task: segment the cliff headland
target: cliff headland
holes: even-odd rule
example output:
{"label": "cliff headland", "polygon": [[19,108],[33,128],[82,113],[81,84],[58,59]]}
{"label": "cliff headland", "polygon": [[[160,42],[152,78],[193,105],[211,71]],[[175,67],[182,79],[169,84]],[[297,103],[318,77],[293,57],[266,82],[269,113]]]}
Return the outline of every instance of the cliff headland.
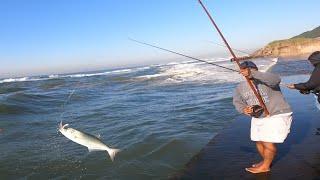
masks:
{"label": "cliff headland", "polygon": [[287,39],[274,41],[268,44],[264,47],[258,50],[251,55],[253,56],[278,57],[286,59],[293,58],[305,58],[309,56],[312,52],[316,51],[320,51],[320,26],[310,31],[305,32],[297,36]]}

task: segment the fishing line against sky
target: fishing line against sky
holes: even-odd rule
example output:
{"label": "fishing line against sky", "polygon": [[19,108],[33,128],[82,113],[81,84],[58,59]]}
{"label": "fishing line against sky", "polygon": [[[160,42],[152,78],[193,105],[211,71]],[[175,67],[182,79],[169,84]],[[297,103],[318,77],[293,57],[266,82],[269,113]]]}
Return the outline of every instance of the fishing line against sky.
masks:
{"label": "fishing line against sky", "polygon": [[[1,62],[0,77],[71,72],[140,65],[179,60],[179,57],[155,50],[143,47],[131,42],[126,38],[131,37],[155,43],[164,47],[199,57],[219,57],[227,55],[226,49],[212,44],[207,41],[221,41],[212,28],[196,0],[165,0],[153,1],[143,0],[131,1],[127,0],[91,1],[62,0],[54,1],[46,1],[32,0],[28,1],[16,0],[12,1],[3,0],[0,7],[0,56]],[[205,0],[204,2],[218,23],[232,47],[250,51],[258,48],[273,40],[287,38],[319,26],[320,13],[317,8],[318,1],[314,0],[304,1],[293,0],[274,1],[255,1],[251,0],[239,1],[215,1]]]}

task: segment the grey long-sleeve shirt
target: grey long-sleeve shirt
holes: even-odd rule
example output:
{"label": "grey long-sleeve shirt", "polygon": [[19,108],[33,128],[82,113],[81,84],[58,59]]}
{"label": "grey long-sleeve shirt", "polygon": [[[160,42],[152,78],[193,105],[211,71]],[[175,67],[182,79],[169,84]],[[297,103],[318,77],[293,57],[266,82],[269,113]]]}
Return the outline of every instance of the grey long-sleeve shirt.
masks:
{"label": "grey long-sleeve shirt", "polygon": [[[283,96],[279,85],[281,80],[279,75],[266,72],[252,71],[251,73],[251,77],[253,80],[255,85],[259,91],[266,106],[271,116],[278,114],[287,113],[292,112],[290,106],[285,100]],[[242,82],[235,88],[233,99],[233,103],[236,108],[238,112],[243,113],[243,109],[248,106],[259,105],[259,102],[247,83],[248,82]],[[264,113],[261,117],[265,117]]]}

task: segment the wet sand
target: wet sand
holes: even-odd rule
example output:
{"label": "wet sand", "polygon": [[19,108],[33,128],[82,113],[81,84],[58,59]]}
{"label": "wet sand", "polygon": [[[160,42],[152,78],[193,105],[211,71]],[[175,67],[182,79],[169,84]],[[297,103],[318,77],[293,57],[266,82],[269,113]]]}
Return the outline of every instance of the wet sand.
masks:
{"label": "wet sand", "polygon": [[[286,140],[283,144],[278,144],[278,153],[272,165],[271,172],[258,174],[253,174],[246,172],[244,168],[250,166],[254,163],[260,161],[259,156],[255,148],[255,143],[250,140],[250,118],[243,116],[239,116],[236,121],[217,135],[196,155],[188,162],[183,170],[170,178],[175,179],[303,179],[316,179],[320,178],[320,131],[318,132],[317,128],[320,128],[320,112],[315,105],[315,98],[311,95],[302,95],[296,91],[283,89],[286,98],[290,104],[294,112],[294,116],[291,132]],[[302,75],[300,76],[293,76],[284,78],[284,81],[291,82],[298,82],[308,77]]]}

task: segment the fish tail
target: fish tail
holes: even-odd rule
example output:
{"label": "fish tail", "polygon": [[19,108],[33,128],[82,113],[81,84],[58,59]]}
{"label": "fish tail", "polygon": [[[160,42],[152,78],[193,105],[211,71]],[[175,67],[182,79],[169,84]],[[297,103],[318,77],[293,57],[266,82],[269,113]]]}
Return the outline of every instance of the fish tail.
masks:
{"label": "fish tail", "polygon": [[112,161],[114,161],[115,155],[122,150],[118,149],[115,149],[109,148],[107,151]]}

